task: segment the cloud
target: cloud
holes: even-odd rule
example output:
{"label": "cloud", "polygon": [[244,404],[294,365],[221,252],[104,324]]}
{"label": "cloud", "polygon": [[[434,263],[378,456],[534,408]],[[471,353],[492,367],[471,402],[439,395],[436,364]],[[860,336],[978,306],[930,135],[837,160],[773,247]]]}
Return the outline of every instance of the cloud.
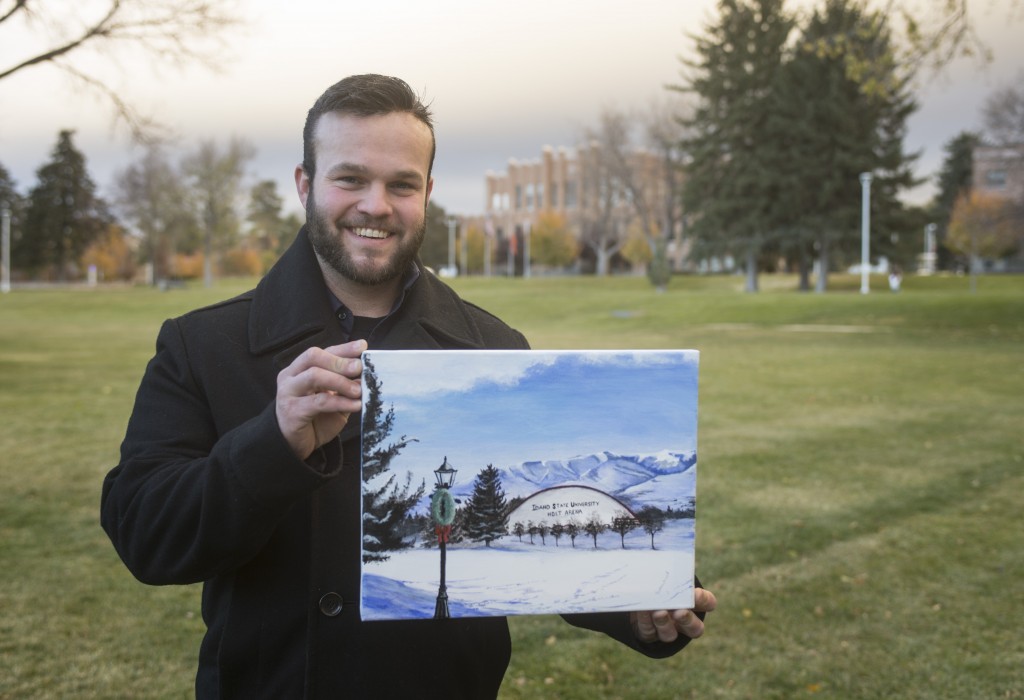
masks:
{"label": "cloud", "polygon": [[412,397],[450,393],[465,393],[484,383],[507,387],[517,385],[529,372],[553,365],[557,360],[557,354],[514,351],[458,352],[460,351],[368,351],[369,357],[381,377],[386,377],[384,389],[389,398]]}

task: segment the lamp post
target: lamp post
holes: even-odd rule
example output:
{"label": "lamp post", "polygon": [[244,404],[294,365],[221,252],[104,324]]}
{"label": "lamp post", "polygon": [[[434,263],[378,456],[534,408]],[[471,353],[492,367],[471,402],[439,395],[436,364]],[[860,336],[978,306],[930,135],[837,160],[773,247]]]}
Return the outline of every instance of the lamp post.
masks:
{"label": "lamp post", "polygon": [[873,175],[869,172],[860,173],[859,178],[862,185],[862,241],[861,284],[860,293],[865,294],[869,293],[869,253],[870,245],[869,241],[870,221],[870,189]]}
{"label": "lamp post", "polygon": [[10,231],[11,211],[5,201],[0,208],[0,239],[0,292],[7,294],[11,291],[10,270]]}
{"label": "lamp post", "polygon": [[440,583],[435,605],[434,619],[445,619],[450,618],[446,585],[446,545],[451,533],[451,526],[455,516],[455,503],[450,491],[457,471],[449,465],[445,456],[442,465],[434,471],[436,479],[436,487],[431,500],[431,515],[434,522],[440,550]]}

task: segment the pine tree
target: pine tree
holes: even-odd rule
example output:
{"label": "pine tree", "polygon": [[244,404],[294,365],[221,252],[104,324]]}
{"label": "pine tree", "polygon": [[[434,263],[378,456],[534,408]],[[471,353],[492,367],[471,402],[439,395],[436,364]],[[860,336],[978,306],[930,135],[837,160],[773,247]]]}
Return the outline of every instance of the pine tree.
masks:
{"label": "pine tree", "polygon": [[413,545],[403,534],[402,524],[425,492],[425,482],[413,490],[411,481],[412,475],[408,473],[403,483],[396,483],[396,475],[389,473],[391,461],[414,439],[403,436],[396,442],[386,443],[393,429],[395,415],[393,406],[384,412],[381,396],[381,383],[370,360],[364,359],[367,394],[363,406],[362,430],[363,527],[363,562],[388,560],[387,552],[408,548]]}
{"label": "pine tree", "polygon": [[38,182],[29,193],[22,236],[12,246],[12,257],[15,264],[35,272],[51,267],[58,279],[66,279],[86,249],[113,220],[105,204],[96,194],[96,187],[88,173],[84,156],[73,144],[73,131],[63,130],[59,134],[57,143],[51,153],[51,160],[37,171]]}
{"label": "pine tree", "polygon": [[467,503],[465,529],[468,538],[473,541],[483,541],[488,548],[492,542],[508,533],[508,513],[506,500],[501,484],[500,472],[491,463],[479,473],[474,483],[473,492]]}
{"label": "pine tree", "polygon": [[909,77],[900,71],[884,17],[850,0],[829,0],[809,18],[791,56],[777,76],[763,138],[770,148],[771,175],[780,184],[771,218],[777,227],[783,252],[797,257],[805,274],[807,261],[817,255],[819,273],[817,289],[824,292],[832,259],[846,254],[855,260],[860,251],[861,173],[871,171],[871,250],[876,253],[889,244],[890,235],[916,226],[898,199],[899,191],[916,184],[911,169],[915,156],[903,152],[903,141],[909,116],[917,107],[908,89]]}
{"label": "pine tree", "polygon": [[695,256],[704,257],[730,255],[744,261],[747,271],[747,291],[757,291],[758,259],[770,241],[775,226],[772,217],[779,184],[770,167],[773,148],[764,135],[773,88],[784,57],[786,43],[794,22],[783,10],[783,0],[719,0],[717,24],[707,27],[705,35],[697,38],[698,61],[688,64],[695,72],[688,85],[677,89],[696,93],[699,103],[691,119],[685,121],[694,135],[684,141],[683,149],[690,154],[683,194],[685,208],[694,218],[689,231],[695,241]]}
{"label": "pine tree", "polygon": [[[975,147],[981,143],[979,134],[971,132],[962,132],[944,145],[945,158],[937,179],[938,191],[930,208],[933,222],[937,225],[937,244],[945,241],[954,209],[958,200],[962,197],[970,194],[973,181],[973,155]],[[939,266],[944,268],[948,266],[951,257],[948,249],[944,245],[939,247]]]}

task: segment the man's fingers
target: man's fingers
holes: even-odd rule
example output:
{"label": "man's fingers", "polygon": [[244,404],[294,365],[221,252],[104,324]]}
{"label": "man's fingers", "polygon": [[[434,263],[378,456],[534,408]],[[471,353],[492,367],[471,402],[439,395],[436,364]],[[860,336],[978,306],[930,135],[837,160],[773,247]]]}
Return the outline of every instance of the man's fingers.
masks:
{"label": "man's fingers", "polygon": [[691,610],[682,609],[674,611],[671,615],[673,623],[671,628],[686,636],[692,638],[698,638],[704,633],[704,622]]}
{"label": "man's fingers", "polygon": [[702,588],[695,588],[694,595],[694,610],[702,612],[708,612],[712,611],[716,608],[717,604],[716,598],[712,592]]}

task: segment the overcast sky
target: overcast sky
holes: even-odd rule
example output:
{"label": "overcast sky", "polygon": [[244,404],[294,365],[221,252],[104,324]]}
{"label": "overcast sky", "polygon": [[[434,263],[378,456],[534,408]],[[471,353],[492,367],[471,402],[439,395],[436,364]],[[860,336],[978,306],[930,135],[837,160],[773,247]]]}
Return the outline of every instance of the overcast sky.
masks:
{"label": "overcast sky", "polygon": [[[571,146],[604,107],[642,108],[664,95],[664,85],[679,82],[679,57],[693,50],[689,33],[700,33],[715,6],[714,0],[587,0],[520,0],[503,4],[465,0],[341,2],[334,0],[235,0],[249,21],[248,29],[232,37],[220,71],[156,69],[136,56],[123,55],[123,71],[113,79],[122,94],[180,134],[179,153],[190,149],[203,137],[225,142],[233,135],[245,137],[258,148],[250,179],[277,179],[288,206],[298,210],[291,171],[301,157],[301,128],[305,113],[322,90],[345,75],[366,72],[388,73],[404,78],[433,105],[438,143],[433,199],[447,210],[465,215],[483,212],[485,172],[504,170],[509,158],[538,158],[543,146]],[[94,97],[70,89],[68,81],[52,68],[40,65],[0,82],[0,159],[24,193],[35,183],[35,170],[45,162],[61,128],[76,128],[76,141],[102,194],[109,195],[114,175],[138,156],[123,130],[112,129],[110,108]],[[972,10],[995,59],[986,69],[964,58],[918,90],[921,108],[911,120],[907,149],[922,151],[917,174],[928,177],[941,166],[943,144],[962,130],[979,127],[979,105],[996,89],[1024,76],[1024,21],[1008,22],[1012,0],[971,0]],[[6,33],[0,46],[0,69],[24,57],[24,46]],[[917,201],[931,195],[927,186],[913,195]]]}

